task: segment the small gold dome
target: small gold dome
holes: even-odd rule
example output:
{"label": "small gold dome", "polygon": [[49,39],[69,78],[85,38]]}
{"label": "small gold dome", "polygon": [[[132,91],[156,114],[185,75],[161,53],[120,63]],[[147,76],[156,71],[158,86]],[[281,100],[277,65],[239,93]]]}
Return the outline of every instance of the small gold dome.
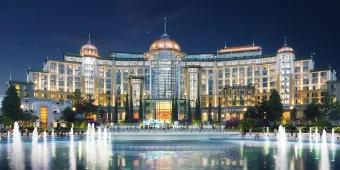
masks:
{"label": "small gold dome", "polygon": [[288,52],[294,53],[294,49],[285,45],[285,46],[279,49],[277,53],[290,53]]}
{"label": "small gold dome", "polygon": [[96,47],[91,43],[91,36],[89,33],[89,37],[88,42],[81,47],[80,54],[81,56],[94,57],[99,57],[98,51]]}
{"label": "small gold dome", "polygon": [[150,47],[150,51],[157,50],[170,50],[181,51],[181,49],[178,43],[175,41],[171,39],[167,36],[162,36],[161,38],[153,42]]}

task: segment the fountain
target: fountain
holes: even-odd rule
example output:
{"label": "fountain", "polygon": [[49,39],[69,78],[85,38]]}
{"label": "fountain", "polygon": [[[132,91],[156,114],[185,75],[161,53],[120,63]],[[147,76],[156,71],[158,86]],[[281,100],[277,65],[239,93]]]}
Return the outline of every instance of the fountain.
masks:
{"label": "fountain", "polygon": [[330,169],[329,160],[328,146],[327,141],[327,133],[325,129],[324,128],[322,134],[321,138],[322,142],[321,146],[320,150],[321,148],[321,158],[319,168],[325,170],[326,170]]}
{"label": "fountain", "polygon": [[327,143],[327,133],[325,129],[323,129],[322,135],[322,139],[321,137],[323,143]]}
{"label": "fountain", "polygon": [[108,135],[107,134],[107,128],[105,127],[103,131],[103,140],[107,140]]}
{"label": "fountain", "polygon": [[334,144],[335,142],[335,137],[334,128],[332,128],[331,137],[331,143]]}
{"label": "fountain", "polygon": [[35,127],[32,134],[32,139],[33,141],[37,141],[38,139],[38,134],[37,127]]}
{"label": "fountain", "polygon": [[269,129],[270,128],[266,127],[266,132],[265,137],[266,141],[269,141]]}
{"label": "fountain", "polygon": [[316,139],[314,139],[317,144],[319,141],[318,127],[315,128],[314,137]]}
{"label": "fountain", "polygon": [[286,142],[287,140],[286,131],[285,133],[285,128],[280,125],[278,131],[277,137],[277,141],[278,141],[280,145]]}
{"label": "fountain", "polygon": [[310,127],[309,130],[309,140],[311,143],[312,139],[312,127]]}
{"label": "fountain", "polygon": [[287,164],[286,166],[287,158],[287,138],[285,130],[285,128],[280,125],[278,129],[277,140],[277,149],[278,149],[276,157],[277,166],[279,166],[275,168],[277,169],[288,169]]}
{"label": "fountain", "polygon": [[43,133],[43,139],[45,143],[47,140],[47,132],[45,130]]}
{"label": "fountain", "polygon": [[15,169],[24,169],[24,157],[23,153],[21,137],[21,133],[19,129],[19,126],[17,122],[14,123],[13,134],[13,142],[11,145],[11,149],[12,151],[10,155],[11,161],[10,163],[12,168]]}
{"label": "fountain", "polygon": [[97,139],[100,140],[102,139],[102,132],[101,127],[98,127],[97,134]]}
{"label": "fountain", "polygon": [[74,129],[73,131],[74,126],[72,122],[71,128],[69,134],[72,138],[74,135]]}
{"label": "fountain", "polygon": [[302,135],[301,128],[299,128],[298,139],[299,143],[303,142],[302,141]]}
{"label": "fountain", "polygon": [[51,136],[52,140],[54,140],[55,132],[54,134],[54,129],[52,128],[51,132]]}

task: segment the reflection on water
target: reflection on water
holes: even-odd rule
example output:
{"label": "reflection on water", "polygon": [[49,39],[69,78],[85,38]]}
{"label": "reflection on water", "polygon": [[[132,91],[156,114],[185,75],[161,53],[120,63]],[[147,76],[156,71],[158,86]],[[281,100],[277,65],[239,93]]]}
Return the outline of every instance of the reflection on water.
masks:
{"label": "reflection on water", "polygon": [[166,142],[154,141],[127,141],[123,142],[104,140],[107,137],[101,136],[102,140],[91,139],[85,140],[79,140],[75,138],[64,139],[55,141],[48,140],[45,142],[42,140],[30,142],[22,142],[22,147],[12,147],[18,145],[18,143],[1,141],[0,146],[0,169],[7,169],[11,168],[20,169],[309,169],[340,169],[339,147],[334,144],[324,142],[318,143],[304,143],[300,142],[292,143],[288,142],[280,145],[276,142],[262,141],[264,142],[254,141],[171,141]]}

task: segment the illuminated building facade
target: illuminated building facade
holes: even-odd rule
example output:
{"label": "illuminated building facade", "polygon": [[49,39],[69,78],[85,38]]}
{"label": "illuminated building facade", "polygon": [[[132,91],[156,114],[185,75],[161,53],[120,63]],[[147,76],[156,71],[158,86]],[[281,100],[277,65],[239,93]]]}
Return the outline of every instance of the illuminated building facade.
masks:
{"label": "illuminated building facade", "polygon": [[[111,52],[107,57],[101,57],[96,47],[89,41],[82,46],[79,54],[64,54],[63,60],[46,59],[42,69],[29,69],[27,73],[27,82],[33,83],[33,99],[49,99],[55,101],[62,101],[69,100],[73,92],[79,88],[83,94],[91,95],[96,99],[94,104],[102,106],[113,106],[118,103],[119,108],[119,120],[125,120],[124,106],[126,100],[134,106],[134,112],[138,112],[139,104],[143,105],[144,119],[157,119],[169,121],[171,117],[171,106],[174,98],[178,105],[179,119],[185,119],[189,107],[194,112],[195,104],[197,100],[201,103],[202,117],[205,121],[210,99],[213,113],[217,113],[218,100],[221,100],[223,119],[227,120],[232,117],[241,118],[246,107],[254,105],[264,98],[269,98],[271,90],[275,89],[280,93],[284,107],[289,108],[310,103],[314,101],[320,102],[327,91],[327,82],[336,81],[336,73],[333,69],[318,70],[314,69],[314,62],[312,58],[304,59],[297,59],[294,50],[285,43],[274,55],[262,55],[262,47],[253,44],[244,46],[228,47],[221,48],[217,53],[205,54],[187,54],[183,52],[179,44],[168,36],[165,31],[161,37],[152,43],[148,51],[144,53]],[[212,117],[217,120],[217,114]],[[136,118],[139,114],[133,114]]]}

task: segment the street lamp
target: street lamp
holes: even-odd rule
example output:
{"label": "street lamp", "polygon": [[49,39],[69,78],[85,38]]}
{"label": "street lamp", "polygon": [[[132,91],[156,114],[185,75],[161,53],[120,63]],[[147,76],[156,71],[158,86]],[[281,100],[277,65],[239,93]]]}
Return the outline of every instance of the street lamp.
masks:
{"label": "street lamp", "polygon": [[72,107],[72,111],[76,111],[76,108],[74,107]]}

